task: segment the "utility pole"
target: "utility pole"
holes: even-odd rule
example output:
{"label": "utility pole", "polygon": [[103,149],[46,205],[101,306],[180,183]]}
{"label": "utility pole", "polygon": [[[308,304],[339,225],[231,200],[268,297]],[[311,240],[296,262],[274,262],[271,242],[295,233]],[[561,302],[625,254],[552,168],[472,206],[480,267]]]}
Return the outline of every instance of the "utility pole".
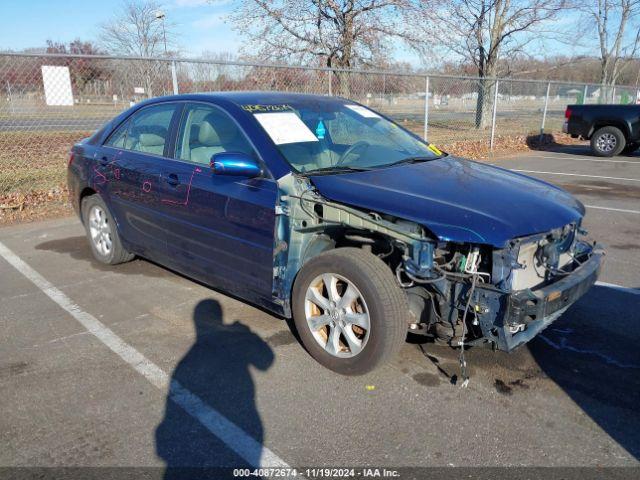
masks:
{"label": "utility pole", "polygon": [[162,24],[163,37],[165,58],[167,55],[167,43],[166,38],[165,21],[166,13],[160,10],[155,13],[155,15],[156,19],[160,20]]}
{"label": "utility pole", "polygon": [[[164,48],[164,54],[165,58],[168,57],[167,45],[165,24],[165,20],[166,16],[165,12],[158,10],[155,14],[156,19],[160,20],[162,24],[162,28]],[[174,95],[178,95],[179,91],[177,76],[177,71],[176,64],[175,60],[172,60],[170,65],[171,69],[172,84],[173,90]]]}

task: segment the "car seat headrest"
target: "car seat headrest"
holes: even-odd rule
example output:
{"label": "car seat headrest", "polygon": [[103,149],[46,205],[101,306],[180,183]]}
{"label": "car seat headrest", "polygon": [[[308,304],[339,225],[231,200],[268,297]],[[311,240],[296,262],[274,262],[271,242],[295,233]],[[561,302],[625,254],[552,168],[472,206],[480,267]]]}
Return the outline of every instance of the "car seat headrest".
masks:
{"label": "car seat headrest", "polygon": [[223,145],[235,140],[238,135],[238,129],[231,119],[219,113],[209,113],[204,119],[200,125],[199,139],[200,143],[208,146]]}
{"label": "car seat headrest", "polygon": [[165,144],[165,140],[164,136],[159,135],[155,133],[141,133],[138,138],[139,144],[145,147],[160,146]]}
{"label": "car seat headrest", "polygon": [[216,146],[220,144],[220,139],[219,135],[215,126],[217,123],[214,118],[211,114],[206,116],[200,124],[198,135],[198,142],[206,146]]}

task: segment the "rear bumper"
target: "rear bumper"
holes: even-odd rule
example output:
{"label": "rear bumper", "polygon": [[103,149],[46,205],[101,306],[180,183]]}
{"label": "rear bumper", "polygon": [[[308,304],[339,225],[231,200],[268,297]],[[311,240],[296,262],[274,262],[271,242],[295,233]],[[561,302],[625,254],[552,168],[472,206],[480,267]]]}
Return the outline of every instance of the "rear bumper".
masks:
{"label": "rear bumper", "polygon": [[484,301],[493,306],[488,312],[495,311],[490,319],[486,313],[480,320],[486,338],[492,339],[500,350],[510,351],[526,343],[561,316],[564,311],[586,293],[596,281],[599,275],[603,264],[604,252],[600,249],[595,249],[587,260],[568,275],[553,283],[542,288],[534,290],[529,289],[515,292],[511,294],[485,291],[480,293]]}
{"label": "rear bumper", "polygon": [[70,165],[67,171],[67,177],[68,195],[69,201],[74,210],[74,211],[79,217],[80,215],[79,194],[80,186],[77,174],[74,171]]}

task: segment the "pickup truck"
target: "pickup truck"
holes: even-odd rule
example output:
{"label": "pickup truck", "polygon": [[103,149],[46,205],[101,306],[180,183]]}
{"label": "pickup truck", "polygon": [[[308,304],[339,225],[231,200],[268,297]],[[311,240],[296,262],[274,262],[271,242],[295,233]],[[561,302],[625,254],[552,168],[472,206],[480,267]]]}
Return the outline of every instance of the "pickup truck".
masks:
{"label": "pickup truck", "polygon": [[590,141],[591,148],[595,156],[610,157],[620,154],[630,154],[640,148],[640,105],[568,105],[565,114],[566,120],[563,125],[563,132],[569,134],[574,138],[582,138]]}

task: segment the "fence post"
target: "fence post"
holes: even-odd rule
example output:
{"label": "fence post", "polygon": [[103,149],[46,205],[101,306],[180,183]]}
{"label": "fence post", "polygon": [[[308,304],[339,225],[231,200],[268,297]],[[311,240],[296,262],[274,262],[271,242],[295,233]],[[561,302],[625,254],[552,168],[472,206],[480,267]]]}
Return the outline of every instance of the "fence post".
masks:
{"label": "fence post", "polygon": [[424,119],[424,127],[423,136],[425,141],[427,141],[428,133],[428,126],[429,104],[429,76],[425,76],[425,96]]}
{"label": "fence post", "polygon": [[332,71],[330,70],[327,71],[328,75],[328,92],[329,96],[332,96]]}
{"label": "fence post", "polygon": [[614,85],[612,88],[612,94],[611,103],[615,103],[616,90],[616,86]]}
{"label": "fence post", "polygon": [[381,101],[384,102],[386,89],[386,74],[383,74],[382,77],[383,77],[383,81],[382,96]]}
{"label": "fence post", "polygon": [[540,132],[540,140],[541,142],[543,137],[544,131],[546,118],[547,114],[550,91],[551,82],[550,81],[547,85],[545,100],[542,118]]}
{"label": "fence post", "polygon": [[15,113],[12,99],[12,95],[11,86],[8,80],[6,81],[7,91],[7,97],[10,109],[10,113],[13,115]]}
{"label": "fence post", "polygon": [[172,60],[171,65],[171,70],[173,87],[173,91],[174,95],[180,94],[179,93],[178,83],[177,79],[176,62]]}
{"label": "fence post", "polygon": [[585,84],[584,88],[582,104],[585,105],[587,102],[588,86],[589,85]]}
{"label": "fence post", "polygon": [[496,79],[495,84],[494,101],[493,105],[492,120],[491,132],[490,143],[490,150],[493,150],[494,145],[495,129],[496,125],[497,103],[498,99],[499,81]]}

